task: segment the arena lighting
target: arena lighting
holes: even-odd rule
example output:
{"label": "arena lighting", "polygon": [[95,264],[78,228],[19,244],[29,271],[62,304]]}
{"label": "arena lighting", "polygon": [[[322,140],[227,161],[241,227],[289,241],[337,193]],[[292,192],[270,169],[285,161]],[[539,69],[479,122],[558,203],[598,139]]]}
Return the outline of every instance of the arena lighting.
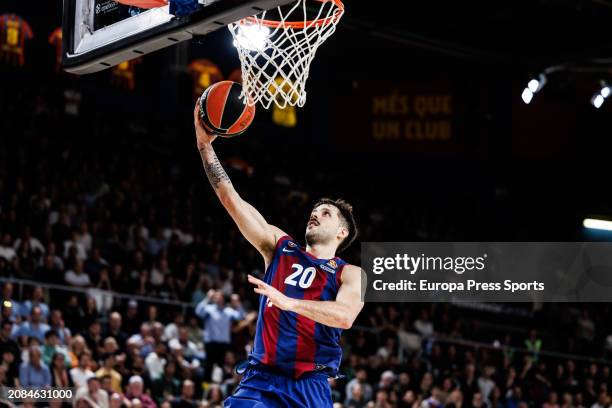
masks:
{"label": "arena lighting", "polygon": [[526,87],[523,91],[521,97],[525,104],[529,104],[533,98],[533,96],[537,93],[543,88],[546,83],[546,77],[544,74],[540,74],[537,78],[534,78],[529,81]]}
{"label": "arena lighting", "polygon": [[586,228],[591,229],[608,231],[612,231],[612,221],[600,219],[589,218],[585,218],[583,221],[583,226]]}
{"label": "arena lighting", "polygon": [[599,109],[610,95],[611,91],[610,87],[606,82],[602,81],[601,84],[601,89],[594,94],[591,99],[591,104],[597,109]]}
{"label": "arena lighting", "polygon": [[238,45],[251,51],[263,51],[266,47],[268,38],[270,34],[270,29],[265,26],[257,24],[247,25],[240,25],[233,44],[236,48]]}

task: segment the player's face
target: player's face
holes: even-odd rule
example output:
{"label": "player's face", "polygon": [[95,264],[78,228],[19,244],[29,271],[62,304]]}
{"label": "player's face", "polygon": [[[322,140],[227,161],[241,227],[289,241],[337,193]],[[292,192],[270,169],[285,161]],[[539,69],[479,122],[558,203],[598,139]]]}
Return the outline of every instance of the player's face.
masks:
{"label": "player's face", "polygon": [[341,239],[341,235],[343,229],[338,209],[332,205],[324,204],[315,208],[311,214],[306,229],[306,241],[309,245],[320,244],[326,244],[331,242],[335,239]]}

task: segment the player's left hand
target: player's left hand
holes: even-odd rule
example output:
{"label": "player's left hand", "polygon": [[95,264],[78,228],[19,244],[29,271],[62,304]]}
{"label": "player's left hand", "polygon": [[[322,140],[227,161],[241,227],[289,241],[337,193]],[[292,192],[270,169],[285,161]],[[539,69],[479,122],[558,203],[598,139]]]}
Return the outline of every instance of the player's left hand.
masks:
{"label": "player's left hand", "polygon": [[199,104],[200,100],[199,98],[196,102],[194,109],[194,125],[196,134],[196,138],[198,149],[199,149],[205,145],[213,142],[216,138],[216,136],[207,132],[200,121],[199,108]]}
{"label": "player's left hand", "polygon": [[275,288],[258,279],[251,275],[248,275],[248,280],[251,284],[255,285],[254,292],[267,297],[268,306],[275,306],[282,310],[290,310],[293,304],[293,299],[286,296]]}

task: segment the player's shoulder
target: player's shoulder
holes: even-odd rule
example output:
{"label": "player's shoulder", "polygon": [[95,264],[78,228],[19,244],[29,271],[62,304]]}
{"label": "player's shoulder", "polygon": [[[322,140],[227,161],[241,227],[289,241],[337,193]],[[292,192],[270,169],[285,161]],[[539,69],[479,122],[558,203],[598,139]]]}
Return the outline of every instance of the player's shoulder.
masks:
{"label": "player's shoulder", "polygon": [[365,273],[361,267],[356,265],[346,263],[342,270],[341,280],[343,283],[347,281],[356,280],[360,280],[362,276],[362,273]]}
{"label": "player's shoulder", "polygon": [[277,250],[285,246],[293,246],[297,247],[299,245],[295,239],[277,227],[273,227],[274,231],[275,239],[275,249]]}

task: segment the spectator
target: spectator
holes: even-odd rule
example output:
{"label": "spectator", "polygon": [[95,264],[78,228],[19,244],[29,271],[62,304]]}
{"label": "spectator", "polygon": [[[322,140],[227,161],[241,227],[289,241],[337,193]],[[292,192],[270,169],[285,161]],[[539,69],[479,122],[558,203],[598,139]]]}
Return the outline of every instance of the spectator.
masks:
{"label": "spectator", "polygon": [[157,343],[155,347],[154,351],[148,354],[145,359],[145,364],[151,380],[155,380],[162,376],[164,367],[166,363],[166,346],[162,343]]}
{"label": "spectator", "polygon": [[171,341],[179,336],[179,328],[184,325],[184,318],[183,314],[178,314],[178,313],[173,316],[173,321],[167,325],[164,329],[162,340],[165,341]]}
{"label": "spectator", "polygon": [[98,360],[103,348],[103,339],[101,335],[101,326],[98,320],[90,320],[87,332],[83,336],[88,348],[91,351],[93,359]]}
{"label": "spectator", "polygon": [[105,391],[109,397],[109,400],[111,395],[115,393],[112,388],[112,379],[110,375],[105,375],[99,376],[95,376],[99,378],[101,386],[101,389]]}
{"label": "spectator", "polygon": [[104,337],[109,337],[114,338],[120,349],[123,350],[122,347],[124,347],[127,340],[128,336],[122,329],[122,318],[120,313],[116,312],[112,312],[109,317],[109,320],[107,328],[104,334]]}
{"label": "spectator", "polygon": [[[101,315],[98,306],[98,304],[95,297],[88,295],[86,298],[85,305],[83,311],[83,317],[85,321],[89,323],[93,321],[98,321]],[[101,325],[100,327],[100,334],[101,332]]]}
{"label": "spectator", "polygon": [[542,340],[538,338],[536,330],[532,329],[529,332],[529,337],[525,341],[525,346],[532,354],[532,360],[537,361],[539,357],[539,353],[542,347]]}
{"label": "spectator", "polygon": [[4,376],[4,380],[0,382],[0,384],[10,387],[15,387],[19,386],[19,382],[18,378],[19,374],[19,367],[15,363],[15,357],[11,352],[5,351],[2,355],[2,359],[0,364],[0,368]]}
{"label": "spectator", "polygon": [[13,322],[9,320],[2,320],[2,326],[0,332],[0,352],[3,354],[8,352],[13,355],[13,360],[17,366],[20,361],[20,350],[18,345],[16,341],[11,338],[11,334],[13,331]]}
{"label": "spectator", "polygon": [[[441,390],[436,386],[434,386],[431,391],[431,395],[429,397],[422,401],[421,406],[423,408],[440,408],[444,406],[442,402],[441,395]],[[388,397],[386,394],[383,401],[377,394],[377,404],[382,405],[388,406]]]}
{"label": "spectator", "polygon": [[121,394],[117,393],[112,393],[114,394],[111,394],[109,403],[111,408],[117,408],[128,407],[131,405],[129,400],[123,398]]}
{"label": "spectator", "polygon": [[[463,377],[461,380],[461,390],[465,400],[472,401],[473,397],[479,390],[477,381],[475,373],[476,373],[476,369],[473,363],[469,363],[465,365]],[[479,397],[482,398],[482,395]]]}
{"label": "spectator", "polygon": [[61,353],[55,353],[52,357],[50,365],[51,379],[51,387],[73,387],[74,385],[73,381],[66,368],[66,362],[65,355]]}
{"label": "spectator", "polygon": [[226,352],[229,348],[231,343],[231,324],[244,318],[244,310],[231,308],[226,306],[223,292],[211,290],[205,299],[197,305],[195,313],[204,321],[205,326],[204,331],[204,339],[207,356],[204,368],[206,379],[210,380],[214,364],[221,366]]}
{"label": "spectator", "polygon": [[26,321],[21,324],[19,328],[13,336],[19,337],[23,337],[22,336],[27,338],[32,337],[37,339],[41,344],[45,338],[45,334],[50,330],[50,326],[44,322],[42,315],[41,307],[34,306],[31,312],[29,321]]}
{"label": "spectator", "polygon": [[60,344],[64,345],[68,345],[71,340],[71,330],[66,326],[62,317],[62,312],[59,310],[52,310],[49,324],[51,329],[57,334],[59,338]]}
{"label": "spectator", "polygon": [[148,395],[144,393],[144,382],[141,376],[132,376],[129,380],[126,394],[126,398],[132,401],[136,400],[140,403],[143,408],[157,408],[155,403]]}
{"label": "spectator", "polygon": [[180,382],[176,376],[176,362],[172,359],[170,359],[165,363],[163,375],[152,382],[152,396],[159,406],[165,400],[170,400],[179,393],[180,387]]}
{"label": "spectator", "polygon": [[23,317],[30,315],[34,306],[38,306],[41,311],[41,315],[44,320],[47,320],[49,316],[49,309],[48,305],[44,301],[44,295],[43,288],[39,286],[36,286],[33,291],[31,300],[26,300],[23,304],[21,308],[21,312]]}
{"label": "spectator", "polygon": [[13,283],[7,282],[3,285],[2,292],[2,306],[5,307],[10,308],[11,312],[11,316],[15,318],[21,315],[21,304],[13,299]]}
{"label": "spectator", "polygon": [[118,393],[122,393],[122,377],[120,373],[115,370],[115,366],[116,362],[115,355],[109,353],[102,355],[102,367],[97,370],[95,374],[99,379],[106,376],[110,377],[111,381],[111,391]]}
{"label": "spectator", "polygon": [[350,392],[348,393],[348,397],[345,403],[347,408],[362,408],[366,407],[368,400],[364,397],[362,385],[361,383],[354,383],[350,388]]}
{"label": "spectator", "polygon": [[484,400],[488,404],[490,404],[490,395],[496,385],[492,378],[495,371],[494,367],[488,365],[484,367],[482,374],[478,379],[478,387],[481,394]]}
{"label": "spectator", "polygon": [[42,356],[43,362],[47,365],[51,365],[52,359],[56,353],[62,354],[64,357],[64,361],[67,366],[70,366],[70,360],[68,355],[68,351],[59,343],[59,338],[56,332],[52,330],[48,330],[45,336],[45,343],[42,348]]}
{"label": "spectator", "polygon": [[[39,280],[57,284],[63,283],[63,263],[60,258],[57,257],[52,254],[47,253],[43,256],[42,260],[42,264],[36,269],[35,273],[35,277]],[[61,262],[61,266],[62,267],[58,266],[58,262]]]}
{"label": "spectator", "polygon": [[192,360],[193,358],[204,359],[204,353],[200,350],[198,348],[195,343],[191,342],[189,339],[189,334],[188,329],[184,326],[180,326],[177,337],[173,338],[168,342],[168,346],[172,349],[176,349],[178,348],[182,349],[184,355],[187,359]]}
{"label": "spectator", "polygon": [[11,262],[17,257],[17,254],[13,247],[11,243],[12,239],[10,234],[6,233],[2,236],[2,240],[0,243],[0,257],[5,259],[6,261]]}
{"label": "spectator", "polygon": [[608,394],[604,391],[602,391],[601,393],[600,391],[597,401],[590,407],[593,408],[605,408],[610,406],[610,398]]}
{"label": "spectator", "polygon": [[479,392],[475,392],[472,398],[472,407],[475,408],[487,408],[487,405],[483,398],[482,394]]}
{"label": "spectator", "polygon": [[[220,387],[216,384],[213,384],[208,391],[205,398],[211,406],[221,406],[223,402],[224,397]],[[191,405],[182,405],[185,407],[189,407]]]}
{"label": "spectator", "polygon": [[558,402],[558,398],[557,393],[553,391],[548,394],[548,398],[546,402],[542,405],[542,408],[560,408]]}
{"label": "spectator", "polygon": [[63,309],[63,313],[65,325],[75,331],[81,331],[84,327],[84,314],[82,309],[79,304],[78,297],[75,295],[70,295],[66,305]]}
{"label": "spectator", "polygon": [[414,326],[417,332],[424,338],[428,338],[434,335],[434,327],[433,323],[429,320],[429,313],[427,309],[422,309],[420,315],[419,319],[415,320]]}
{"label": "spectator", "polygon": [[[173,408],[197,408],[198,406],[197,402],[194,399],[194,393],[195,393],[193,381],[189,380],[184,380],[181,389],[181,393],[179,397],[173,400],[171,404]],[[215,404],[221,403],[221,401],[215,401],[215,397],[211,398],[210,395],[207,399],[210,403]]]}
{"label": "spectator", "polygon": [[[365,368],[359,368],[356,373],[356,377],[347,383],[345,393],[347,397],[346,405],[349,405],[349,398],[353,398],[354,395],[361,397],[364,403],[372,400],[373,396],[373,390],[371,386],[367,382],[368,373]],[[359,384],[359,391],[355,395],[352,388]],[[358,399],[354,399],[354,401],[362,401],[359,397]]]}
{"label": "spectator", "polygon": [[86,380],[86,385],[78,389],[76,393],[75,400],[77,404],[84,400],[93,408],[109,408],[109,396],[105,391],[101,389],[101,384],[99,379],[93,375],[89,375]]}
{"label": "spectator", "polygon": [[14,243],[13,248],[16,250],[26,243],[34,255],[38,257],[44,253],[45,249],[39,240],[31,235],[30,229],[27,225],[24,229],[22,237],[17,239]]}
{"label": "spectator", "polygon": [[29,349],[29,361],[22,363],[19,372],[19,381],[22,387],[30,387],[43,388],[51,386],[51,375],[48,367],[42,362],[40,350],[35,346],[31,346]]}
{"label": "spectator", "polygon": [[142,320],[138,314],[138,303],[133,299],[128,302],[128,306],[123,326],[128,336],[138,333],[141,327]]}
{"label": "spectator", "polygon": [[80,235],[78,231],[74,230],[71,235],[71,239],[64,242],[64,258],[68,258],[72,250],[76,250],[76,256],[79,262],[84,262],[87,258],[87,252],[84,245],[81,242]]}
{"label": "spectator", "polygon": [[86,274],[83,270],[83,263],[81,260],[77,260],[74,265],[73,269],[67,271],[64,276],[65,282],[72,286],[79,287],[87,287],[91,286],[90,276]]}
{"label": "spectator", "polygon": [[78,358],[78,366],[70,370],[70,375],[75,386],[79,388],[86,386],[88,378],[94,375],[90,368],[91,360],[91,354],[88,352],[82,352]]}
{"label": "spectator", "polygon": [[582,313],[577,322],[577,339],[587,344],[588,345],[594,340],[596,332],[595,329],[595,323],[591,318],[589,313],[587,309],[583,309]]}
{"label": "spectator", "polygon": [[87,352],[89,353],[86,343],[84,339],[81,335],[78,335],[71,339],[68,355],[70,359],[71,367],[75,367],[79,366],[79,357],[82,353]]}

